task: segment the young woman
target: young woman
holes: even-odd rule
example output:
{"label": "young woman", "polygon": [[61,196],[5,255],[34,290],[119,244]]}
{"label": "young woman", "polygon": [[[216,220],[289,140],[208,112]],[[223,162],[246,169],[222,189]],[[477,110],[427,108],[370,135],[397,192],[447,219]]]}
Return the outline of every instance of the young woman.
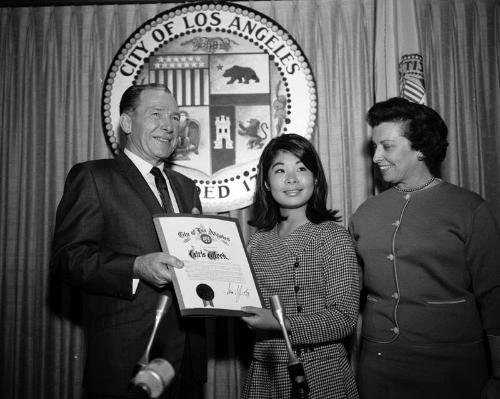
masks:
{"label": "young woman", "polygon": [[243,307],[249,315],[242,318],[256,333],[256,338],[251,366],[242,394],[242,398],[290,398],[291,383],[287,367],[288,354],[278,321],[273,317],[269,304],[269,297],[279,295],[287,317],[285,323],[292,346],[304,366],[305,374],[310,389],[309,398],[358,398],[355,382],[342,340],[353,332],[357,321],[359,294],[357,261],[351,238],[346,230],[336,223],[339,219],[336,212],[326,208],[327,184],[319,157],[311,143],[307,139],[295,134],[285,134],[271,140],[264,150],[259,161],[254,208],[256,218],[250,223],[259,229],[249,240],[249,251],[266,308]]}

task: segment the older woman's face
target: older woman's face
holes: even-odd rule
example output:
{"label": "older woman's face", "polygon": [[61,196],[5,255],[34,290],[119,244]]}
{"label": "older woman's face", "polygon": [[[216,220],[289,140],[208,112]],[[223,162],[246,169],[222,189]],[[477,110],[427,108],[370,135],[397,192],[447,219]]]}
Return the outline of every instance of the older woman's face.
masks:
{"label": "older woman's face", "polygon": [[374,151],[373,161],[379,168],[384,181],[394,184],[402,184],[412,186],[420,184],[422,176],[425,172],[425,166],[424,162],[418,160],[418,152],[412,149],[410,141],[402,135],[403,124],[396,122],[384,122],[375,127],[373,130],[372,142]]}

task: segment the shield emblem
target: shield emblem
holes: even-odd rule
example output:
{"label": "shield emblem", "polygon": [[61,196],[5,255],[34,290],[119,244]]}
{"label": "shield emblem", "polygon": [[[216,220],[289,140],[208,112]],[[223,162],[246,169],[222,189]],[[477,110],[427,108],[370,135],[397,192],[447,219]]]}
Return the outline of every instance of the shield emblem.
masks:
{"label": "shield emblem", "polygon": [[106,78],[102,104],[104,130],[115,154],[123,148],[119,125],[119,104],[122,93],[132,84],[157,83],[165,84],[175,96],[180,109],[180,133],[176,152],[167,160],[173,168],[191,178],[198,187],[204,212],[221,212],[244,207],[252,204],[258,160],[265,145],[275,136],[292,132],[310,137],[314,132],[317,107],[316,89],[312,71],[300,48],[283,28],[266,16],[246,7],[229,3],[222,5],[211,2],[201,2],[195,6],[179,6],[160,14],[146,22],[132,34],[115,57]]}
{"label": "shield emblem", "polygon": [[180,136],[179,145],[171,161],[174,164],[204,173],[208,178],[227,167],[248,162],[258,158],[263,147],[270,138],[271,100],[269,57],[267,53],[221,54],[163,53],[160,49],[144,67],[143,81],[166,84],[174,95],[181,111]]}

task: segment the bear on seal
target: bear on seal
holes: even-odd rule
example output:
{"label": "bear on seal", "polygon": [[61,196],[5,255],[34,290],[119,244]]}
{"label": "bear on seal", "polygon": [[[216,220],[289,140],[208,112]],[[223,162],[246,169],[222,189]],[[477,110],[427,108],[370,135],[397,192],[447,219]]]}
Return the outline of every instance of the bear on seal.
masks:
{"label": "bear on seal", "polygon": [[226,84],[233,84],[237,79],[239,83],[243,83],[248,84],[251,79],[256,82],[260,81],[255,72],[252,68],[247,67],[243,67],[235,65],[230,68],[224,71],[223,77],[228,77],[232,78]]}

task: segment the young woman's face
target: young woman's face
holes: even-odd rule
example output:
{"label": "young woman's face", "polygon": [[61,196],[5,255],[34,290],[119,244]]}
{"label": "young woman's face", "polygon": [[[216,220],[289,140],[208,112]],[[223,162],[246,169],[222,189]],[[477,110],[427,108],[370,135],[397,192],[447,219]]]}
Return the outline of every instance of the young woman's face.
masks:
{"label": "young woman's face", "polygon": [[268,171],[268,187],[274,199],[281,208],[289,209],[306,208],[308,202],[312,195],[314,190],[315,178],[313,174],[303,163],[299,158],[289,152],[284,151],[280,151],[274,159]]}

